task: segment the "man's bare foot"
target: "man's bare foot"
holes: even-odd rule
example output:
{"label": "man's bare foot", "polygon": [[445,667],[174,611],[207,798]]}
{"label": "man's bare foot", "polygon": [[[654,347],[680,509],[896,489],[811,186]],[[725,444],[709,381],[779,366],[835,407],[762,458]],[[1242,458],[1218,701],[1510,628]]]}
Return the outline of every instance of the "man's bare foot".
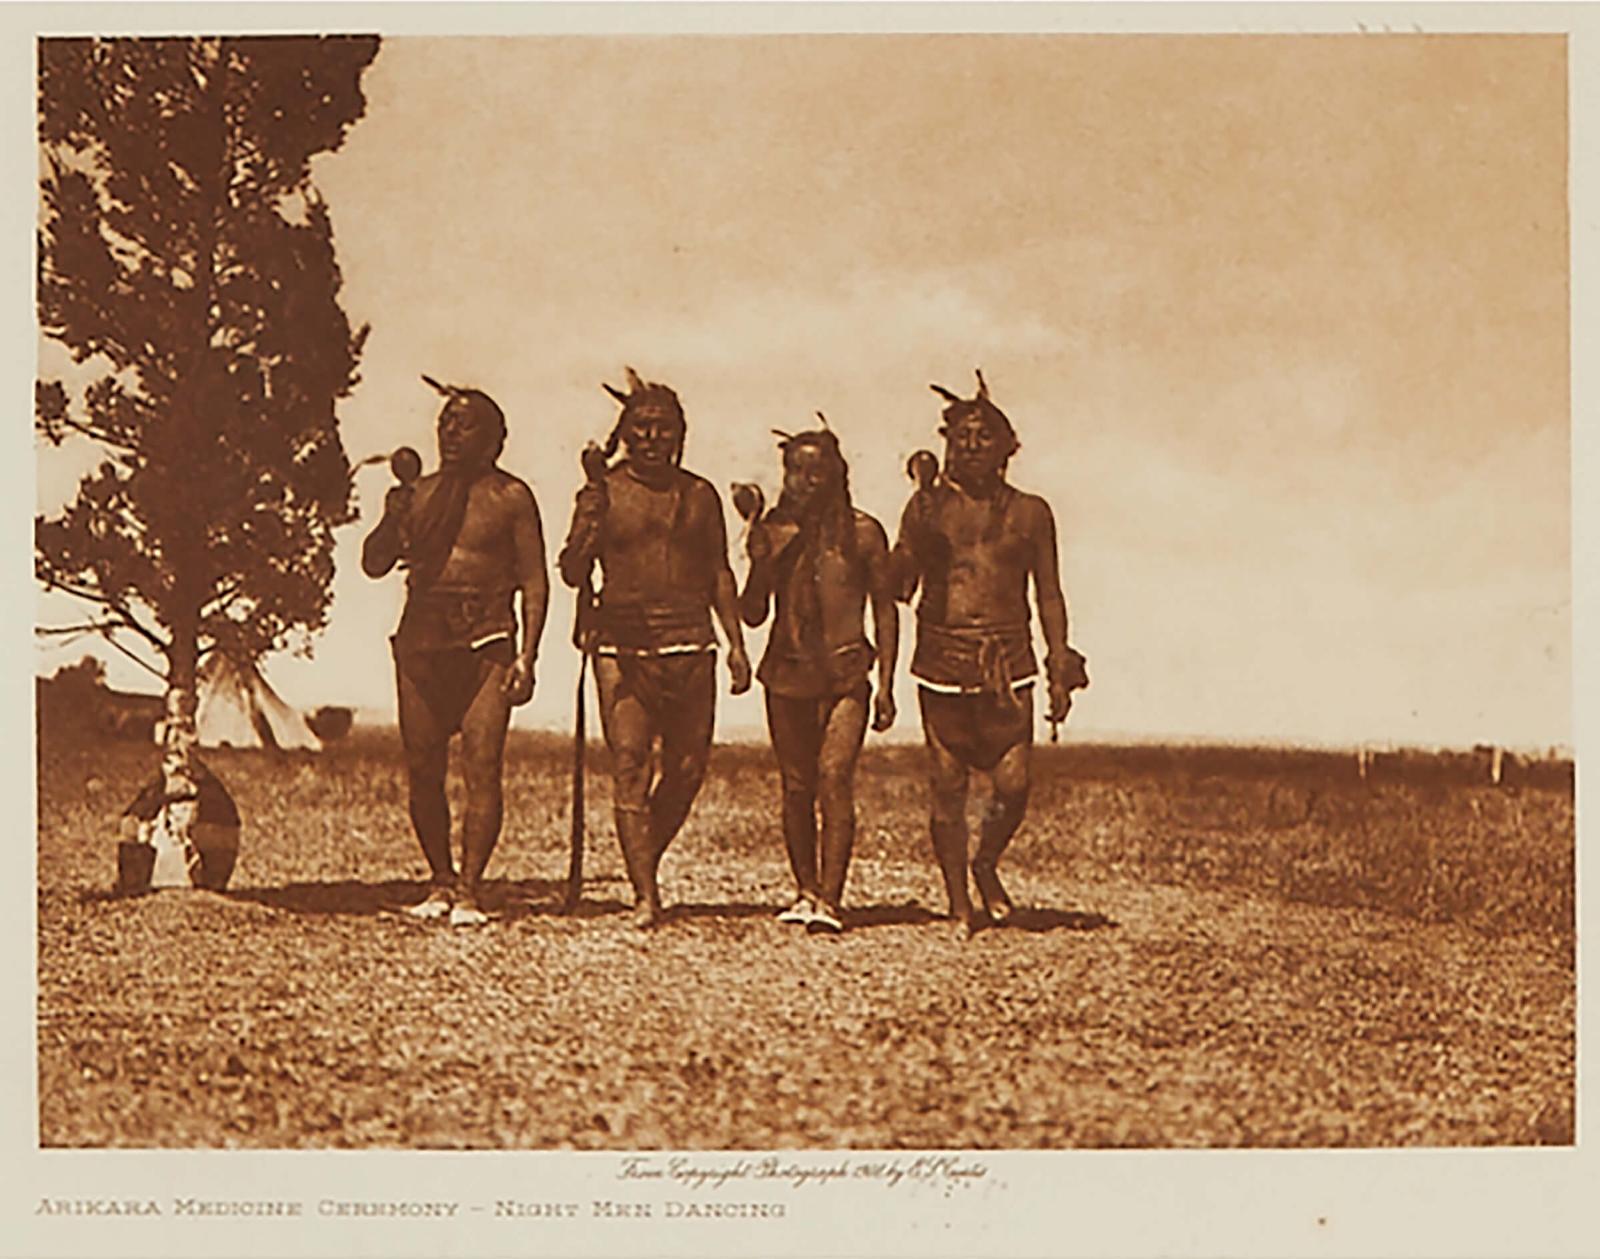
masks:
{"label": "man's bare foot", "polygon": [[631,916],[631,924],[637,929],[643,931],[652,929],[659,925],[664,919],[664,912],[658,904],[652,904],[647,901],[641,901],[635,907]]}
{"label": "man's bare foot", "polygon": [[972,864],[972,873],[980,894],[986,914],[997,926],[1008,922],[1013,910],[1012,902],[998,879],[995,865],[975,859]]}
{"label": "man's bare foot", "polygon": [[443,919],[452,913],[453,899],[452,890],[446,887],[435,885],[424,900],[414,905],[406,907],[403,912],[416,918],[429,921]]}

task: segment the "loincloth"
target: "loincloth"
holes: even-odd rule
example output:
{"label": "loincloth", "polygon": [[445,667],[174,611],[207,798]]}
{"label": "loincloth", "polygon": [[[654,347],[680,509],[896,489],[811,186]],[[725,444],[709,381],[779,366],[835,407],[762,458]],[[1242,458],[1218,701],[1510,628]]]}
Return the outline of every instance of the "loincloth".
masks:
{"label": "loincloth", "polygon": [[968,767],[987,772],[992,770],[1012,747],[1031,744],[1033,720],[1032,684],[1029,680],[1015,692],[1015,698],[1003,700],[989,694],[936,691],[923,684],[919,689],[919,699],[925,731],[931,743],[935,743]]}
{"label": "loincloth", "polygon": [[702,601],[691,603],[628,603],[607,605],[603,600],[595,615],[595,654],[622,657],[632,656],[645,657],[714,652],[716,644],[708,605]]}
{"label": "loincloth", "polygon": [[425,589],[409,589],[399,626],[392,640],[398,653],[425,652],[459,649],[473,650],[503,638],[515,645],[516,627],[512,589],[493,590],[473,587],[436,586]]}
{"label": "loincloth", "polygon": [[713,710],[715,702],[715,658],[710,650],[702,651],[655,654],[624,653],[608,659],[608,664],[617,669],[618,682],[614,692],[617,702],[630,698],[637,701],[659,725]]}
{"label": "loincloth", "polygon": [[850,693],[867,684],[868,675],[877,655],[872,644],[863,638],[828,651],[821,659],[785,651],[776,643],[770,643],[757,672],[757,677],[769,692],[775,695],[800,699],[836,698]]}
{"label": "loincloth", "polygon": [[396,641],[393,648],[398,684],[402,688],[410,687],[426,706],[439,733],[446,737],[459,731],[466,715],[485,684],[502,677],[515,659],[514,642],[510,636],[500,635],[478,648],[464,647],[437,649],[422,649],[407,647]]}
{"label": "loincloth", "polygon": [[512,590],[457,586],[434,586],[424,589],[410,588],[399,626],[391,640],[399,686],[410,686],[428,709],[436,726],[444,735],[455,734],[486,681],[511,665],[516,653],[516,626]]}
{"label": "loincloth", "polygon": [[987,694],[1002,697],[1031,684],[1039,672],[1029,623],[1021,622],[982,626],[944,626],[919,618],[911,674],[929,690],[953,694]]}

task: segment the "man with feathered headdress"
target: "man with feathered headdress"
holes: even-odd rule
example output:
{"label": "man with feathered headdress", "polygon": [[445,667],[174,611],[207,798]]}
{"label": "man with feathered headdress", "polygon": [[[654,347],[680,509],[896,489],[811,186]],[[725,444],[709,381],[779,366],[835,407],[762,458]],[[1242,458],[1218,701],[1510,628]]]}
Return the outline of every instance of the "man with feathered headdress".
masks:
{"label": "man with feathered headdress", "polygon": [[[411,818],[431,871],[431,893],[409,912],[426,919],[449,917],[456,926],[486,922],[479,886],[501,829],[503,755],[510,710],[532,698],[534,665],[549,602],[544,543],[538,506],[527,483],[495,466],[507,435],[504,414],[490,396],[480,390],[438,383],[425,375],[424,381],[446,398],[436,423],[440,470],[390,489],[382,518],[363,544],[362,567],[371,578],[383,577],[399,563],[408,568],[407,597],[399,626],[391,640],[396,667],[399,723],[407,757]],[[452,863],[449,808],[445,788],[449,740],[460,731],[467,793],[459,879]],[[520,643],[516,602],[520,593]]]}
{"label": "man with feathered headdress", "polygon": [[[1031,579],[1047,652],[1048,718],[1053,724],[1067,718],[1073,690],[1089,684],[1082,656],[1068,646],[1067,608],[1061,588],[1054,516],[1045,499],[1016,489],[1005,479],[1008,462],[1021,446],[1009,419],[992,401],[980,370],[976,395],[965,399],[935,384],[934,391],[947,400],[941,431],[947,445],[942,471],[930,455],[913,456],[913,470],[922,482],[905,508],[894,553],[901,598],[908,602],[921,585],[912,673],[917,680],[930,766],[932,840],[947,890],[951,914],[970,934],[987,920],[1004,923],[1013,907],[996,874],[997,862],[1022,820],[1028,798],[1036,665],[1027,588]],[[972,770],[990,774],[994,788],[971,867],[984,912],[975,914],[968,889],[967,786]]]}
{"label": "man with feathered headdress", "polygon": [[[761,494],[755,486],[735,487],[735,506],[751,521],[748,548],[751,563],[740,607],[748,626],[761,626],[775,603],[773,626],[758,674],[765,689],[768,723],[782,783],[782,822],[798,899],[778,917],[814,932],[842,932],[841,906],[855,832],[854,772],[870,716],[875,730],[887,730],[894,720],[893,679],[897,657],[899,625],[886,535],[880,523],[852,503],[848,467],[837,438],[819,412],[820,428],[780,437],[784,474],[782,494],[773,510],[761,513]],[[865,611],[871,603],[877,647],[866,636]],[[869,679],[876,659],[878,688],[875,696]]]}
{"label": "man with feathered headdress", "polygon": [[[721,500],[711,483],[680,467],[686,430],[684,412],[675,392],[663,384],[644,381],[629,367],[627,392],[603,386],[623,408],[605,447],[585,452],[590,481],[579,491],[568,536],[559,558],[562,577],[574,589],[585,589],[598,562],[603,583],[583,649],[593,654],[605,737],[613,757],[615,824],[636,903],[635,921],[642,927],[654,926],[662,916],[657,873],[662,856],[683,823],[703,781],[714,729],[716,640],[712,625],[713,611],[727,639],[731,689],[736,695],[750,688],[752,671],[743,644]],[[660,740],[659,777],[652,785],[653,747]]]}

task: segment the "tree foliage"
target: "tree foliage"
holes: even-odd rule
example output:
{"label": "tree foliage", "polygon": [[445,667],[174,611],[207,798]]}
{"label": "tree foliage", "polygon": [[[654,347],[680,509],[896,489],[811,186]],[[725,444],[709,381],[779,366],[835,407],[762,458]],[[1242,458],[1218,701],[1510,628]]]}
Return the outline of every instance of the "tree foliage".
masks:
{"label": "tree foliage", "polygon": [[164,658],[170,684],[190,686],[199,656],[216,648],[247,660],[307,638],[325,623],[333,571],[333,529],[351,519],[349,464],[339,433],[335,405],[353,389],[366,329],[352,329],[342,308],[331,218],[311,178],[312,158],[338,149],[365,109],[361,76],[378,51],[376,37],[242,37],[238,38],[46,39],[39,44],[42,201],[39,235],[39,325],[94,376],[76,399],[60,380],[38,382],[35,430],[50,442],[87,437],[105,453],[64,510],[35,524],[35,568],[41,583],[94,604],[93,626],[109,637],[134,635]]}

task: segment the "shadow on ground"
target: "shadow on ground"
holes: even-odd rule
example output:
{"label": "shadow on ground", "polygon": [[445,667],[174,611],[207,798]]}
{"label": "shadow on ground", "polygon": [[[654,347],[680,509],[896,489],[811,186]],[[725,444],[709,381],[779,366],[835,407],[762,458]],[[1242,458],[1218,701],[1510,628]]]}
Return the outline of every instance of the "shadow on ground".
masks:
{"label": "shadow on ground", "polygon": [[[241,888],[224,893],[227,898],[298,914],[365,916],[399,913],[426,897],[429,885],[412,879],[370,882],[348,881],[292,883],[279,887]],[[561,914],[566,882],[549,878],[514,881],[489,881],[484,885],[483,898],[487,910],[505,919]],[[589,917],[626,910],[628,905],[614,898],[596,898],[601,886],[617,880],[599,879],[585,882],[585,895],[572,916]]]}
{"label": "shadow on ground", "polygon": [[[296,882],[277,887],[239,888],[209,895],[295,914],[367,917],[400,913],[425,898],[429,885],[417,880],[360,881]],[[565,881],[550,879],[487,882],[484,888],[484,904],[495,916],[506,921],[538,916],[593,918],[628,912],[632,905],[604,891],[623,882],[621,878],[586,880],[583,898],[571,914],[564,910]],[[1100,913],[1044,907],[1017,907],[1004,929],[1035,933],[1060,930],[1093,931],[1118,925]],[[852,907],[844,912],[849,929],[925,925],[943,921],[945,917],[913,901]],[[668,906],[664,925],[699,920],[727,921],[774,918],[780,906],[766,902],[730,901],[717,903],[691,902]],[[84,903],[136,899],[141,897],[97,890],[81,893]]]}
{"label": "shadow on ground", "polygon": [[1118,923],[1105,915],[1096,912],[1038,907],[1019,907],[1014,909],[1005,929],[1037,933],[1060,930],[1085,932],[1117,927]]}

